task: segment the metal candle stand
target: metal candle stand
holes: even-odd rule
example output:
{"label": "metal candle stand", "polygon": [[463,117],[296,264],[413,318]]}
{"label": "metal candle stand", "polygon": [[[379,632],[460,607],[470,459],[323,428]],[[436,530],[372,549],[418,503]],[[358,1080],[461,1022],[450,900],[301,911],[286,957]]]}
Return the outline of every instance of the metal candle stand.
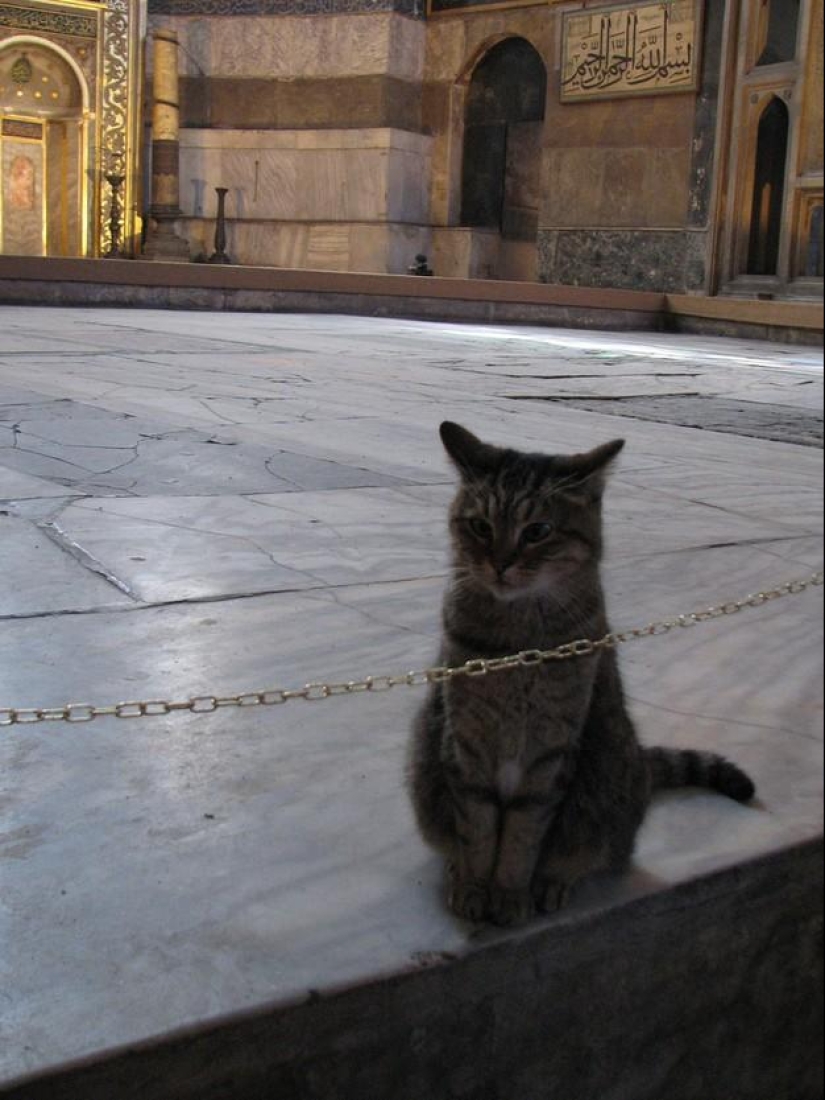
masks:
{"label": "metal candle stand", "polygon": [[208,262],[212,264],[230,264],[231,260],[225,250],[226,244],[225,201],[229,189],[225,187],[216,187],[217,201],[217,213],[214,246],[215,250],[209,258]]}

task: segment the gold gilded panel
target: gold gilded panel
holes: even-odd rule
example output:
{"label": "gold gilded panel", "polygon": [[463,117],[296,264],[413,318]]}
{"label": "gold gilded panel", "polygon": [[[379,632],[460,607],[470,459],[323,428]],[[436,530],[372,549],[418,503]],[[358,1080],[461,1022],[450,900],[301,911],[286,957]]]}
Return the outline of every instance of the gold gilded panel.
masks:
{"label": "gold gilded panel", "polygon": [[137,224],[135,215],[137,175],[140,73],[139,0],[107,0],[103,24],[102,72],[103,76],[99,108],[98,153],[97,169],[100,183],[100,195],[97,210],[96,246],[99,254],[109,254],[113,246],[111,231],[112,176],[123,177],[120,197],[124,210],[121,240],[116,244],[128,254],[133,250]]}
{"label": "gold gilded panel", "polygon": [[45,212],[46,185],[45,174],[45,157],[43,141],[8,136],[5,126],[0,143],[0,179],[2,183],[0,237],[0,250],[6,253],[33,256],[47,255]]}
{"label": "gold gilded panel", "polygon": [[663,2],[618,6],[565,14],[563,19],[561,101],[566,102],[694,90],[698,87],[700,27],[699,7],[696,0],[663,0]]}

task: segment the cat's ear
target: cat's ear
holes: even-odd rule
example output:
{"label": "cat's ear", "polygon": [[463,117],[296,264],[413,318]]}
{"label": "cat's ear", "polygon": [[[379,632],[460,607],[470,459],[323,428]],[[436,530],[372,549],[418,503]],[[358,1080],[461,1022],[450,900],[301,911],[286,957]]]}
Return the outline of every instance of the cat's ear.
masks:
{"label": "cat's ear", "polygon": [[440,426],[440,437],[447,453],[461,474],[470,478],[493,471],[499,464],[502,451],[498,448],[483,442],[469,431],[456,423],[445,421]]}
{"label": "cat's ear", "polygon": [[610,466],[625,444],[624,439],[617,439],[601,445],[588,452],[567,457],[565,461],[565,473],[575,478],[574,491],[583,491],[591,500],[599,500],[603,494]]}

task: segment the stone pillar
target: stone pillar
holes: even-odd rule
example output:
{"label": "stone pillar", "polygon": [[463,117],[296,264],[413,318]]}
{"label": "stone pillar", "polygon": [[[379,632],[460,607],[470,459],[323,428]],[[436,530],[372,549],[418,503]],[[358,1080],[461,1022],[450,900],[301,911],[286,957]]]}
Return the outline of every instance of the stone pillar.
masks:
{"label": "stone pillar", "polygon": [[158,29],[154,33],[152,140],[152,199],[150,214],[152,220],[143,253],[145,259],[186,262],[191,258],[188,244],[176,235],[173,222],[181,215],[179,204],[179,116],[178,41],[176,32],[166,29]]}

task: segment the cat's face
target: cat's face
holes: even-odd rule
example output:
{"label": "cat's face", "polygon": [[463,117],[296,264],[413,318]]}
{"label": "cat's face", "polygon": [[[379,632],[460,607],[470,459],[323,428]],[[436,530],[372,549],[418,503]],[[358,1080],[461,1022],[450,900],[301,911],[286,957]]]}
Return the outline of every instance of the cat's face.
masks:
{"label": "cat's face", "polygon": [[601,501],[607,466],[624,445],[620,439],[581,456],[547,456],[502,449],[485,444],[460,426],[447,422],[441,426],[441,438],[462,479],[449,516],[455,564],[460,575],[507,601],[565,590],[583,568],[597,564],[601,554]]}

